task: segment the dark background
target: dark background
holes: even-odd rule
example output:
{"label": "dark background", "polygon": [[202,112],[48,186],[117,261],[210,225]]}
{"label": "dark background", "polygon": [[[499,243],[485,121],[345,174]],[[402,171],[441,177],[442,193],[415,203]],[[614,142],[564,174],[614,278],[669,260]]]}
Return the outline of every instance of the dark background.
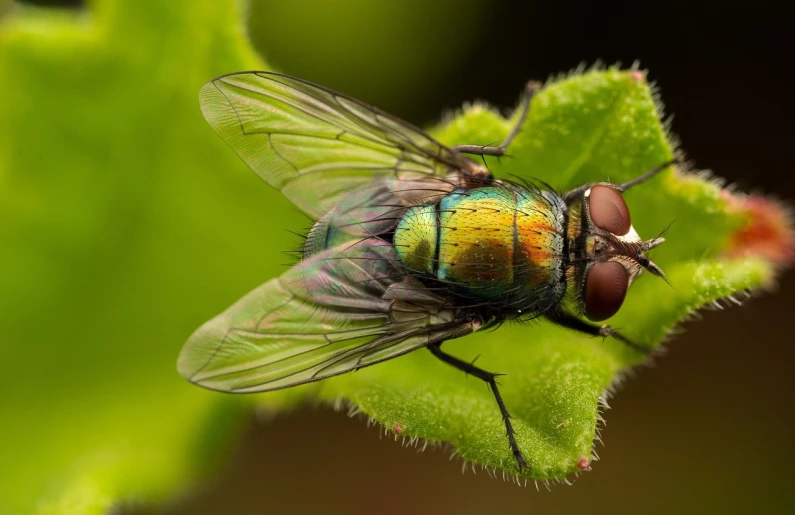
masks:
{"label": "dark background", "polygon": [[[668,344],[668,353],[651,368],[639,369],[612,401],[603,435],[606,447],[596,446],[602,459],[572,487],[520,488],[482,474],[462,473],[441,449],[418,453],[380,436],[377,429],[328,410],[301,410],[262,424],[254,421],[223,472],[200,491],[167,509],[167,513],[271,513],[274,502],[296,513],[509,513],[641,512],[792,513],[795,455],[794,352],[795,273],[784,274],[779,293],[748,301],[745,306],[722,312],[704,312],[705,320],[684,325],[686,332]],[[597,60],[628,65],[637,59],[660,86],[667,113],[675,113],[673,128],[696,167],[711,170],[747,191],[760,191],[795,203],[795,182],[791,168],[793,105],[791,71],[793,41],[791,19],[762,1],[735,7],[719,2],[525,2],[489,1],[473,25],[461,26],[436,10],[427,27],[453,37],[459,31],[469,32],[468,50],[442,69],[422,95],[404,95],[361,78],[372,71],[368,63],[346,63],[344,69],[359,71],[340,75],[338,66],[316,66],[311,45],[269,43],[267,34],[252,34],[253,41],[269,49],[268,61],[281,70],[331,86],[375,104],[422,126],[437,121],[440,113],[477,98],[505,108],[512,106],[525,80],[542,78]],[[255,28],[269,8],[254,6],[250,21]],[[296,40],[311,38],[311,34],[295,33]]]}

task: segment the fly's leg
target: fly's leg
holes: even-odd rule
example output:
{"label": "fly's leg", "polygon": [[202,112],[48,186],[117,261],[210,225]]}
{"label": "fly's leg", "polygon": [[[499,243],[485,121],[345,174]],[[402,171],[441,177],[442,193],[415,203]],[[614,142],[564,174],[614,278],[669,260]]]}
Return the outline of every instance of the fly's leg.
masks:
{"label": "fly's leg", "polygon": [[649,354],[651,349],[641,345],[625,337],[621,333],[607,325],[596,325],[588,323],[566,312],[560,311],[552,311],[545,315],[547,319],[556,324],[567,328],[593,336],[602,337],[612,337],[617,339],[632,348],[645,354]]}
{"label": "fly's leg", "polygon": [[681,163],[682,160],[681,155],[677,154],[674,158],[650,170],[636,178],[618,185],[619,190],[623,192],[632,187],[646,181],[672,165]]}
{"label": "fly's leg", "polygon": [[[619,191],[623,192],[632,187],[642,183],[653,177],[666,169],[671,165],[680,164],[682,161],[681,155],[677,155],[676,157],[658,166],[627,182],[615,185]],[[593,183],[587,183],[576,188],[566,192],[563,196],[564,202],[568,204],[582,196],[584,192],[593,186]]]}
{"label": "fly's leg", "polygon": [[465,362],[441,350],[442,341],[430,344],[428,348],[438,359],[454,367],[478,378],[482,380],[488,384],[492,391],[499,407],[505,426],[510,448],[517,463],[520,473],[527,465],[519,448],[515,438],[515,431],[511,422],[511,417],[505,405],[497,385],[496,378],[499,374],[489,372],[477,367],[472,363]]}
{"label": "fly's leg", "polygon": [[532,97],[543,85],[538,82],[532,81],[527,84],[522,98],[521,113],[518,121],[504,141],[498,146],[470,145],[459,145],[452,148],[461,153],[485,156],[492,156],[499,157],[504,155],[507,148],[518,134],[526,119],[530,108]]}

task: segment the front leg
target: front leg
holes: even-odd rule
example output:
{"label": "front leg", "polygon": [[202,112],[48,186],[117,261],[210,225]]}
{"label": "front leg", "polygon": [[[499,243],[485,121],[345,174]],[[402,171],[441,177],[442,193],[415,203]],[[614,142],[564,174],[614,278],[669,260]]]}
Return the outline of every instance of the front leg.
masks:
{"label": "front leg", "polygon": [[560,310],[553,310],[544,315],[547,319],[556,324],[579,332],[593,336],[606,337],[614,337],[630,347],[645,354],[649,354],[652,349],[639,344],[625,337],[621,333],[607,325],[595,325],[584,321],[568,312]]}
{"label": "front leg", "polygon": [[532,81],[527,83],[524,93],[522,97],[520,116],[516,123],[504,141],[499,146],[479,145],[460,145],[453,147],[454,150],[463,153],[484,156],[492,156],[499,157],[504,155],[506,150],[520,131],[527,117],[533,96],[543,85],[538,82]]}
{"label": "front leg", "polygon": [[[631,180],[620,184],[616,184],[617,189],[622,192],[627,190],[632,187],[642,183],[648,180],[672,165],[681,164],[682,160],[681,154],[677,153],[676,157],[654,168]],[[564,202],[568,205],[574,201],[582,197],[585,191],[592,187],[596,183],[586,183],[563,194]]]}

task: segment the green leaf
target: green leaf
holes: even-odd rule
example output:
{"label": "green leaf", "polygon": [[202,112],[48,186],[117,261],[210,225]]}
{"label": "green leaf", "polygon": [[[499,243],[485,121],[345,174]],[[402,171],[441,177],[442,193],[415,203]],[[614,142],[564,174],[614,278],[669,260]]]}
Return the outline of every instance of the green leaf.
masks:
{"label": "green leaf", "polygon": [[[581,471],[583,457],[590,463],[598,418],[598,407],[627,368],[640,362],[644,357],[616,340],[597,340],[543,322],[503,327],[496,331],[448,342],[445,349],[468,361],[479,355],[479,367],[502,373],[501,390],[513,417],[518,441],[530,466],[524,477],[542,480],[559,479]],[[670,159],[673,154],[660,122],[652,92],[640,72],[611,69],[590,72],[553,83],[535,97],[528,120],[509,151],[512,157],[488,161],[496,176],[535,176],[561,191],[587,182],[609,179],[616,182],[626,181]],[[657,347],[672,328],[698,308],[741,291],[765,284],[774,274],[771,263],[762,259],[727,260],[721,257],[733,232],[745,222],[745,215],[731,208],[715,185],[671,169],[625,194],[637,231],[647,239],[659,233],[670,221],[677,220],[653,258],[667,273],[674,287],[646,273],[635,282],[620,313],[609,321],[629,337],[649,347]],[[388,429],[397,427],[402,435],[432,442],[450,442],[461,458],[493,470],[518,471],[505,440],[504,427],[491,393],[482,383],[436,361],[429,353],[419,353],[320,383],[315,394],[327,400],[346,398]],[[512,122],[477,104],[434,132],[447,144],[488,144],[508,134]]]}
{"label": "green leaf", "polygon": [[[0,23],[0,250],[3,266],[0,272],[0,390],[4,391],[0,429],[0,513],[103,513],[123,499],[162,500],[177,493],[215,465],[232,442],[252,402],[280,408],[311,399],[336,403],[342,398],[404,437],[451,443],[462,457],[479,465],[515,470],[494,401],[485,386],[420,352],[381,365],[305,387],[249,397],[226,396],[194,387],[177,375],[175,361],[183,342],[196,327],[251,289],[282,271],[280,250],[296,245],[283,228],[300,229],[306,222],[286,200],[251,173],[205,123],[196,102],[201,84],[224,72],[268,68],[255,54],[242,31],[240,1],[95,0],[87,14],[16,7]],[[754,226],[754,211],[705,180],[671,171],[627,195],[637,229],[647,238],[677,220],[655,258],[672,279],[675,289],[652,277],[639,278],[614,323],[643,343],[655,346],[676,323],[699,307],[743,289],[760,286],[774,278],[777,254],[737,228]],[[597,405],[618,376],[641,358],[617,342],[592,340],[543,324],[511,326],[448,343],[447,350],[466,359],[481,354],[480,366],[509,374],[501,381],[533,479],[560,478],[579,469],[580,457],[590,458],[598,419]],[[591,71],[551,86],[534,101],[532,113],[509,158],[489,162],[496,173],[538,177],[561,189],[589,180],[627,179],[671,157],[648,86],[635,72]],[[447,143],[491,143],[507,133],[512,122],[476,105],[433,131]]]}
{"label": "green leaf", "polygon": [[[225,274],[231,252],[281,210],[290,209],[285,201],[261,202],[268,189],[239,166],[240,173],[231,173],[239,163],[205,124],[197,104],[197,91],[208,78],[237,68],[263,67],[244,38],[236,2],[145,1],[137,2],[93,1],[90,15],[17,6],[0,23],[0,232],[0,313],[0,389],[3,393],[0,433],[0,513],[104,513],[120,498],[164,499],[220,459],[241,423],[245,401],[210,395],[182,381],[173,365],[182,342],[206,313],[229,302],[237,292],[279,268],[263,271],[257,259],[236,260],[237,273]],[[261,255],[293,243],[275,230],[271,240],[251,241],[246,250]]]}

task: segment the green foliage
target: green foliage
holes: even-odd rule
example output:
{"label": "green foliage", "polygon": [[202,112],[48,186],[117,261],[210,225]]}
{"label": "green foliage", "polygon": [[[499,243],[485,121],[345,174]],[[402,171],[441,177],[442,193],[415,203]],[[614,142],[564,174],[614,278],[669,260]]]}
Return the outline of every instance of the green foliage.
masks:
{"label": "green foliage", "polygon": [[[250,39],[256,48],[265,49],[271,65],[284,70],[283,61],[290,63],[290,73],[346,93],[392,113],[396,111],[413,119],[434,119],[436,114],[419,111],[411,99],[417,94],[438,98],[450,85],[445,79],[449,71],[461,67],[477,38],[495,13],[494,4],[484,0],[382,0],[378,2],[367,0],[348,0],[344,2],[330,2],[326,0],[303,0],[299,2],[252,1],[249,10]],[[300,22],[273,23],[273,20],[300,20]],[[452,30],[439,31],[440,22]]]}
{"label": "green foliage", "polygon": [[[255,286],[283,271],[279,252],[296,244],[282,229],[300,229],[306,222],[286,201],[249,171],[206,125],[197,106],[197,90],[210,78],[231,71],[266,68],[243,37],[238,1],[94,1],[89,16],[21,9],[0,23],[0,239],[0,335],[0,390],[4,391],[0,451],[7,465],[0,473],[0,513],[103,513],[119,499],[165,499],[214,465],[230,443],[250,401],[279,407],[308,398],[329,401],[345,398],[389,429],[401,425],[403,436],[451,442],[461,457],[481,465],[515,471],[495,404],[485,386],[419,352],[354,373],[293,390],[238,398],[201,390],[183,381],[174,368],[181,344],[194,329]],[[620,373],[642,358],[617,342],[593,340],[543,324],[507,327],[447,344],[447,350],[466,359],[481,354],[480,366],[509,374],[502,381],[505,398],[516,419],[518,439],[536,479],[559,478],[576,471],[579,457],[591,457],[599,400]],[[629,178],[671,157],[647,85],[632,74],[613,70],[578,76],[550,87],[535,100],[530,118],[507,159],[489,162],[496,173],[540,177],[560,189],[590,180]],[[654,258],[672,278],[674,289],[654,277],[641,277],[632,288],[626,306],[612,322],[645,345],[658,345],[665,333],[692,310],[738,290],[763,284],[773,276],[772,264],[756,258],[730,260],[721,256],[731,234],[745,219],[730,211],[714,185],[671,171],[626,195],[637,229],[647,239],[675,219],[676,223]],[[446,143],[491,143],[506,133],[512,122],[475,105],[434,131]]]}
{"label": "green foliage", "polygon": [[276,195],[267,203],[268,187],[247,171],[205,124],[197,104],[197,91],[208,78],[235,69],[263,66],[244,40],[236,2],[149,2],[94,2],[90,16],[21,8],[4,19],[0,34],[0,197],[0,253],[3,265],[0,275],[0,355],[3,422],[0,426],[0,454],[8,465],[0,473],[0,513],[22,513],[34,506],[42,513],[105,513],[115,500],[134,497],[164,498],[219,457],[240,421],[245,399],[213,396],[189,385],[175,373],[175,360],[182,342],[207,313],[234,300],[235,294],[279,271],[275,255],[264,268],[259,257],[293,244],[280,228],[266,229],[291,208]]}
{"label": "green foliage", "polygon": [[[617,341],[594,339],[544,323],[510,324],[493,333],[480,334],[447,343],[446,350],[468,360],[480,356],[478,366],[505,374],[501,388],[530,467],[527,478],[558,479],[577,471],[580,458],[590,459],[598,415],[597,403],[622,371],[644,358]],[[536,97],[524,129],[509,151],[512,157],[488,162],[496,176],[534,176],[561,190],[596,180],[626,181],[671,158],[672,153],[661,126],[651,93],[641,75],[610,69],[572,77],[549,86]],[[727,261],[718,256],[735,228],[743,224],[742,216],[730,212],[713,184],[686,178],[672,170],[625,194],[635,225],[642,237],[651,238],[676,218],[678,223],[667,233],[667,240],[653,258],[667,272],[674,287],[646,273],[632,286],[625,305],[610,322],[634,340],[655,348],[670,329],[693,310],[743,289],[757,287],[771,276],[770,265],[761,260]],[[384,364],[330,380],[318,387],[318,395],[330,399],[340,396],[352,400],[360,409],[388,428],[402,425],[402,435],[432,441],[449,441],[463,458],[481,465],[517,471],[504,437],[504,428],[490,391],[479,381],[443,365],[427,353],[418,353]],[[465,143],[487,144],[507,134],[512,122],[482,107],[474,106],[434,132],[447,144]]]}

